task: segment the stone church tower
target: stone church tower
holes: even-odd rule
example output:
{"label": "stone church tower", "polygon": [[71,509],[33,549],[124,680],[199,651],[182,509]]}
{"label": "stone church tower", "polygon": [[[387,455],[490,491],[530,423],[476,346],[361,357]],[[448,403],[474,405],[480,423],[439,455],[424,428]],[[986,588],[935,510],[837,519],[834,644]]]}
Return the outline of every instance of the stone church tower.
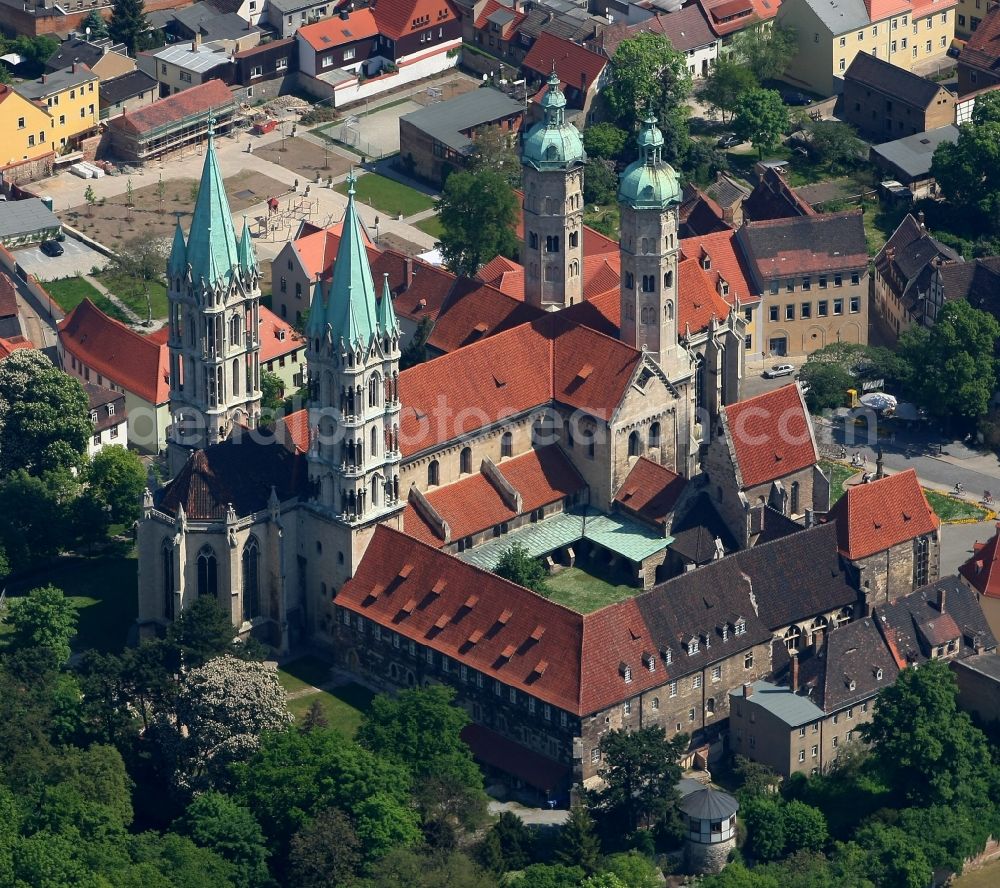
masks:
{"label": "stone church tower", "polygon": [[226,440],[236,424],[254,428],[260,414],[259,321],[259,271],[246,220],[241,237],[237,239],[211,132],[187,243],[178,222],[167,267],[168,278],[171,427],[168,436],[171,474],[177,473],[192,451]]}
{"label": "stone church tower", "polygon": [[400,528],[404,503],[399,493],[399,438],[400,406],[398,391],[400,346],[398,325],[386,279],[378,300],[354,199],[354,177],[349,178],[348,203],[331,284],[325,289],[319,280],[315,286],[306,334],[310,389],[308,470],[312,493],[309,499],[315,510],[331,519],[330,526],[343,579],[352,576],[377,522],[387,521]]}
{"label": "stone church tower", "polygon": [[554,69],[548,81],[548,89],[540,102],[545,118],[531,129],[524,141],[522,150],[524,227],[523,263],[525,270],[525,298],[528,303],[549,310],[556,310],[580,302],[583,297],[583,180],[586,158],[581,137],[576,128],[565,120],[566,99],[560,88],[559,79]]}
{"label": "stone church tower", "polygon": [[641,157],[625,170],[619,182],[618,199],[620,207],[621,305],[620,338],[633,347],[647,350],[671,380],[688,371],[688,356],[678,344],[677,315],[678,207],[682,197],[676,172],[662,158],[663,137],[651,113],[643,122],[637,141]]}

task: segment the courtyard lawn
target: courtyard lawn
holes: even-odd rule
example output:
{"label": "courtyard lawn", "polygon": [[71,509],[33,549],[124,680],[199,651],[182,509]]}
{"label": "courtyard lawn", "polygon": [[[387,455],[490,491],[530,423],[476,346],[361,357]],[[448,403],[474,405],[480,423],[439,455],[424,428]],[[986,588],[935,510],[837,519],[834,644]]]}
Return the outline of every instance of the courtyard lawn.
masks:
{"label": "courtyard lawn", "polygon": [[821,460],[820,465],[825,474],[829,476],[831,480],[830,501],[831,506],[844,494],[845,490],[844,483],[855,474],[857,470],[841,463],[830,460]]}
{"label": "courtyard lawn", "polygon": [[109,300],[88,282],[81,277],[73,277],[44,282],[42,285],[63,310],[68,313],[80,304],[85,298],[89,298],[100,310],[111,317],[127,323],[128,319],[115,304]]}
{"label": "courtyard lawn", "polygon": [[444,230],[439,218],[435,215],[415,223],[415,227],[439,241],[442,236]]}
{"label": "courtyard lawn", "polygon": [[963,499],[925,489],[925,494],[932,509],[944,523],[967,522],[977,522],[985,520],[987,516],[986,510]]}
{"label": "courtyard lawn", "polygon": [[289,694],[315,687],[320,687],[331,680],[331,663],[314,656],[305,656],[280,666],[278,673],[279,681],[284,690]]}
{"label": "courtyard lawn", "polygon": [[[141,282],[137,282],[128,277],[106,272],[99,277],[100,282],[111,292],[136,313],[141,319],[145,320],[147,316],[147,305]],[[162,319],[168,316],[168,303],[166,287],[162,280],[147,281],[150,297],[150,304],[152,311],[152,319]]]}
{"label": "courtyard lawn", "polygon": [[[368,173],[359,177],[355,186],[357,200],[394,217],[400,214],[406,217],[434,207],[435,203],[434,198],[406,185],[376,173]],[[334,187],[342,194],[347,194],[348,184],[344,182]]]}
{"label": "courtyard lawn", "polygon": [[300,696],[290,700],[288,706],[296,720],[300,722],[305,716],[314,701],[319,701],[330,727],[351,738],[357,731],[374,695],[368,690],[356,684],[352,683],[331,690]]}
{"label": "courtyard lawn", "polygon": [[577,567],[562,570],[546,579],[546,584],[551,592],[550,600],[570,608],[580,613],[589,613],[614,603],[634,596],[641,591],[635,587],[627,585],[617,585]]}

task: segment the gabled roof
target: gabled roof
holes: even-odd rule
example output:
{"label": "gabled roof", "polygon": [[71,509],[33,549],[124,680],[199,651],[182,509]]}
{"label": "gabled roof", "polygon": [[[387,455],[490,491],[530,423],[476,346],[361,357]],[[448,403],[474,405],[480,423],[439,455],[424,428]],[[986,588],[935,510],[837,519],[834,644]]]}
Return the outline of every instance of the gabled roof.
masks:
{"label": "gabled roof", "polygon": [[755,187],[742,203],[744,218],[749,221],[760,221],[798,216],[813,216],[817,214],[808,203],[800,197],[787,181],[781,171],[773,167],[765,167]]}
{"label": "gabled roof", "polygon": [[879,158],[895,167],[900,173],[913,179],[929,175],[933,156],[938,146],[944,143],[955,143],[959,135],[959,128],[951,123],[944,126],[911,135],[895,140],[871,147],[872,159]]}
{"label": "gabled roof", "polygon": [[498,256],[478,270],[476,277],[480,280],[495,287],[505,294],[515,298],[523,299],[524,293],[524,271],[523,266],[503,256]]}
{"label": "gabled roof", "polygon": [[771,19],[777,14],[780,4],[777,0],[698,0],[710,27],[720,37],[745,28],[749,25],[756,22]]}
{"label": "gabled roof", "polygon": [[723,297],[730,305],[735,305],[737,300],[744,306],[756,304],[761,298],[754,293],[750,283],[749,272],[741,252],[737,250],[735,231],[727,230],[682,239],[680,243],[682,255],[687,259],[697,260],[702,264],[706,258],[709,264],[708,274],[715,285],[720,277],[729,285],[729,294]]}
{"label": "gabled roof", "polygon": [[844,82],[852,82],[864,87],[875,90],[900,102],[913,106],[926,109],[935,102],[941,92],[948,92],[940,84],[920,76],[882,59],[874,57],[866,52],[858,52],[844,74]]}
{"label": "gabled roof", "polygon": [[8,338],[0,338],[0,360],[10,356],[15,351],[23,349],[32,349],[35,345],[23,336],[17,336]]}
{"label": "gabled roof", "polygon": [[739,229],[738,238],[749,265],[754,268],[761,279],[765,281],[777,276],[788,276],[849,269],[867,265],[868,253],[861,210],[841,212],[746,223]]}
{"label": "gabled roof", "polygon": [[352,11],[344,18],[339,15],[300,27],[297,32],[298,36],[317,52],[323,52],[334,47],[346,45],[376,36],[379,32],[375,17],[371,9],[365,8]]}
{"label": "gabled roof", "polygon": [[548,77],[553,67],[562,83],[583,92],[589,90],[599,78],[608,63],[608,59],[572,41],[555,36],[547,31],[543,31],[532,46],[522,63],[523,67],[543,77]]}
{"label": "gabled roof", "polygon": [[769,392],[723,407],[722,414],[727,436],[744,489],[758,486],[787,476],[818,463],[818,454],[809,417],[798,384],[789,384]]}
{"label": "gabled roof", "polygon": [[699,189],[689,183],[683,186],[683,200],[679,210],[679,218],[682,232],[686,232],[688,236],[701,236],[711,233],[731,230],[731,226],[724,220],[724,212],[717,202]]}
{"label": "gabled roof", "polygon": [[460,153],[470,153],[474,147],[472,135],[476,128],[523,115],[525,106],[499,90],[487,87],[473,90],[446,101],[432,104],[405,114],[401,119],[442,144]]}
{"label": "gabled roof", "polygon": [[660,31],[669,39],[674,49],[680,52],[686,52],[713,44],[718,38],[709,25],[702,7],[697,4],[693,4],[664,15],[657,16],[656,21]]}
{"label": "gabled roof", "polygon": [[46,74],[36,80],[26,81],[12,85],[14,90],[29,100],[40,100],[72,88],[100,79],[86,64],[80,63]]}
{"label": "gabled roof", "polygon": [[869,13],[863,0],[807,0],[808,6],[833,35],[838,35],[864,27],[870,23]]}
{"label": "gabled roof", "polygon": [[936,531],[940,525],[940,521],[929,505],[913,468],[867,484],[861,484],[850,487],[829,512],[829,518],[837,523],[839,549],[848,559],[857,560],[888,549],[899,544]]}
{"label": "gabled roof", "polygon": [[1000,15],[995,7],[988,11],[961,51],[960,60],[961,65],[970,65],[988,71],[993,71],[1000,67]]}
{"label": "gabled roof", "polygon": [[891,650],[873,618],[863,618],[828,631],[824,644],[822,677],[817,688],[819,705],[829,712],[840,709],[854,702],[869,698],[894,682],[900,668]]}
{"label": "gabled roof", "polygon": [[216,109],[233,108],[236,103],[230,90],[221,80],[213,79],[201,84],[197,85],[147,106],[124,114],[108,121],[108,127],[119,128],[140,135],[170,124],[176,123],[189,117]]}
{"label": "gabled roof", "polygon": [[686,479],[671,470],[644,457],[640,457],[635,463],[614,498],[615,503],[628,512],[656,525],[665,525],[667,520],[688,483]]}
{"label": "gabled roof", "polygon": [[998,523],[994,535],[984,543],[976,542],[974,546],[973,555],[959,567],[959,573],[980,593],[991,598],[1000,598],[1000,523]]}
{"label": "gabled roof", "polygon": [[428,263],[418,258],[411,258],[390,248],[373,257],[371,252],[373,274],[379,278],[388,273],[396,315],[418,323],[425,317],[436,318],[443,304],[457,282],[455,276],[445,268]]}
{"label": "gabled roof", "polygon": [[500,3],[495,0],[487,0],[475,22],[474,27],[478,30],[482,30],[495,23],[500,29],[501,39],[510,39],[526,16],[524,12],[518,11]]}
{"label": "gabled roof", "polygon": [[[314,282],[318,275],[328,281],[331,276],[343,228],[343,219],[326,228],[310,232],[291,241],[291,245],[309,279]],[[370,260],[374,263],[378,250],[368,234],[366,226],[362,224],[361,229]]]}
{"label": "gabled roof", "polygon": [[165,337],[149,337],[140,335],[125,325],[107,316],[86,298],[58,324],[60,342],[65,350],[108,380],[154,405],[165,404],[169,398],[169,360]]}
{"label": "gabled roof", "polygon": [[721,296],[710,279],[696,259],[684,259],[678,263],[678,333],[683,336],[688,332],[695,333],[707,329],[713,318],[721,324],[728,316],[731,309],[729,302]]}
{"label": "gabled roof", "polygon": [[158,82],[144,71],[135,70],[119,76],[103,81],[100,86],[100,100],[102,105],[114,105],[144,94],[156,88]]}
{"label": "gabled roof", "polygon": [[305,347],[306,342],[287,321],[283,320],[262,304],[259,308],[259,338],[260,342],[259,361],[265,363]]}
{"label": "gabled roof", "polygon": [[440,311],[428,342],[432,348],[443,353],[451,352],[495,334],[543,316],[545,311],[505,294],[495,287],[466,279],[457,280]]}
{"label": "gabled roof", "polygon": [[372,9],[380,33],[397,40],[412,33],[417,33],[432,26],[436,27],[460,18],[449,0],[380,0]]}

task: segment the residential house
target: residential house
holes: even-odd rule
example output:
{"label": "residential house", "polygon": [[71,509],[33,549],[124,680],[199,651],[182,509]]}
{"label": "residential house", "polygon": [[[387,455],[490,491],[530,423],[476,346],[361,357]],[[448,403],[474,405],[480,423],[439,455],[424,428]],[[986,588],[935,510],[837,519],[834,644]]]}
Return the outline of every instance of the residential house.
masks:
{"label": "residential house", "polygon": [[37,243],[57,237],[61,232],[61,222],[40,198],[26,198],[28,199],[4,201],[0,213],[0,244],[8,248]]}
{"label": "residential house", "polygon": [[233,81],[234,67],[229,48],[222,42],[203,43],[199,34],[189,43],[175,44],[140,57],[141,64],[159,83],[160,97],[165,98],[187,89],[213,81],[229,84]]}
{"label": "residential house", "polygon": [[953,143],[958,140],[959,130],[955,125],[950,124],[870,147],[870,159],[888,179],[899,182],[912,192],[914,199],[940,196],[937,183],[931,173],[933,153],[941,143]]}
{"label": "residential house", "polygon": [[[980,24],[978,15],[970,17],[970,31],[975,31],[962,49],[958,61],[958,94],[963,96],[984,88],[1000,84],[1000,14],[994,4],[994,8],[986,12]],[[972,0],[976,5],[976,12],[980,13],[980,0]],[[976,22],[977,28],[971,28],[971,22]],[[971,0],[960,0],[968,5]]]}
{"label": "residential house", "polygon": [[466,93],[444,102],[437,103],[409,113],[399,119],[400,146],[405,146],[401,151],[401,162],[409,174],[440,186],[451,172],[465,165],[474,147],[475,132],[486,127],[497,126],[509,133],[510,139],[514,141],[523,121],[524,106],[503,93],[490,88],[483,88]]}
{"label": "residential house", "polygon": [[[232,52],[250,48],[260,42],[261,30],[253,25],[252,18],[257,16],[256,9],[252,15],[246,10],[242,13],[229,9],[222,9],[226,4],[219,0],[211,3],[199,2],[171,10],[172,19],[167,27],[168,32],[177,42],[188,42],[199,37],[203,43],[216,42],[225,44],[227,51]],[[243,0],[242,5],[248,5],[254,0]]]}
{"label": "residential house", "polygon": [[764,0],[698,0],[706,19],[714,33],[721,38],[726,38],[737,32],[773,20],[780,5]]}
{"label": "residential house", "polygon": [[335,14],[338,3],[333,0],[261,0],[263,7],[262,19],[258,20],[260,24],[265,24],[275,31],[280,38],[292,38],[300,28],[325,19]]}
{"label": "residential house", "polygon": [[706,196],[712,200],[721,208],[723,221],[731,228],[738,228],[743,222],[743,205],[750,193],[745,186],[734,178],[721,172],[717,172],[715,181],[704,188]]}
{"label": "residential house", "polygon": [[865,52],[859,52],[854,58],[844,75],[843,96],[843,118],[856,127],[867,137],[877,142],[884,142],[888,138],[914,134],[955,123],[955,95],[942,85],[913,73],[888,61],[876,58]]}
{"label": "residential house", "polygon": [[762,347],[775,356],[808,354],[835,341],[866,343],[868,339],[868,252],[861,211],[842,212],[745,223],[736,234],[737,244],[745,259],[755,294],[761,297],[763,310]]}
{"label": "residential house", "polygon": [[497,0],[486,0],[475,4],[470,20],[472,24],[471,32],[468,36],[468,42],[515,67],[519,67],[528,51],[533,40],[525,41],[519,29],[527,16],[526,8],[528,4],[515,0],[509,5],[502,3]]}
{"label": "residential house", "polygon": [[202,142],[207,136],[210,120],[214,120],[214,132],[221,133],[227,131],[232,122],[236,106],[236,102],[229,88],[221,80],[211,80],[110,120],[107,123],[112,153],[123,160],[133,162],[147,162],[186,145]]}
{"label": "residential house", "polygon": [[73,34],[64,41],[46,61],[45,70],[50,73],[66,68],[75,63],[87,65],[103,82],[136,70],[136,61],[128,56],[127,49],[124,44],[116,44],[109,38],[88,38],[81,34]]}
{"label": "residential house", "polygon": [[234,83],[244,86],[244,96],[248,102],[254,102],[284,94],[294,82],[298,67],[299,53],[295,38],[288,38],[268,42],[236,53],[233,57],[235,68]]}
{"label": "residential house", "polygon": [[732,226],[725,221],[722,207],[698,187],[690,183],[685,183],[682,189],[682,199],[679,209],[679,232],[682,239],[722,231],[732,230]]}
{"label": "residential house", "polygon": [[6,84],[0,84],[0,129],[5,135],[0,152],[0,179],[6,183],[23,183],[51,175],[55,153],[51,145],[50,136],[51,121],[47,111]]}
{"label": "residential house", "polygon": [[657,16],[656,23],[659,29],[670,41],[672,46],[679,52],[684,53],[689,74],[696,80],[707,76],[722,50],[723,39],[711,29],[702,5],[691,4],[668,14]]}
{"label": "residential house", "polygon": [[935,239],[925,227],[922,212],[919,219],[908,213],[876,256],[874,266],[873,292],[875,309],[891,335],[897,337],[915,325],[930,326],[944,298],[935,298],[938,267],[943,263],[961,262],[961,257],[955,250]]}
{"label": "residential house", "polygon": [[959,567],[959,573],[967,585],[973,589],[977,596],[980,605],[994,634],[1000,633],[1000,523],[998,523],[994,535],[985,542],[978,542],[974,544],[972,556]]}
{"label": "residential house", "polygon": [[93,425],[93,430],[87,446],[88,456],[92,457],[105,447],[114,445],[127,446],[127,417],[124,393],[89,382],[84,382],[83,387],[87,394],[91,421]]}
{"label": "residential house", "polygon": [[521,67],[525,76],[535,84],[542,83],[543,92],[551,72],[555,70],[560,79],[560,86],[566,98],[567,108],[573,111],[579,111],[583,119],[589,122],[593,103],[607,81],[608,58],[579,44],[544,31],[538,37],[525,57]]}
{"label": "residential house", "polygon": [[277,376],[281,383],[280,393],[282,397],[292,394],[302,388],[305,383],[305,341],[290,325],[264,306],[259,306],[259,361],[261,372],[267,372]]}
{"label": "residential house", "polygon": [[954,37],[956,0],[837,0],[782,0],[776,19],[778,24],[795,32],[799,50],[784,75],[785,80],[826,97],[841,92],[845,74],[858,53],[863,52],[902,68],[918,73],[932,70],[934,65],[943,61]]}
{"label": "residential house", "polygon": [[934,269],[931,287],[931,296],[922,322],[926,325],[933,324],[940,309],[948,301],[964,299],[976,308],[989,312],[1000,319],[1000,256],[973,258],[967,262],[942,263]]}
{"label": "residential house", "polygon": [[99,121],[99,79],[86,65],[73,63],[70,67],[44,75],[36,80],[22,82],[14,85],[13,89],[23,97],[47,109],[50,124],[45,135],[50,149],[57,152],[65,151],[67,145],[75,148],[82,138],[93,133],[96,129]]}
{"label": "residential house", "polygon": [[970,42],[985,28],[990,29],[990,14],[995,7],[993,0],[958,0],[956,11],[956,23],[955,30],[957,38]]}
{"label": "residential house", "polygon": [[[331,72],[374,73],[378,70],[378,51],[382,44],[375,18],[370,7],[340,14],[299,28],[296,34],[300,71],[308,76],[320,78]],[[370,59],[375,60],[375,68],[370,72],[364,65]]]}
{"label": "residential house", "polygon": [[789,184],[783,169],[773,166],[763,166],[759,173],[758,180],[750,194],[746,196],[733,220],[741,225],[743,221],[762,221],[803,216],[815,216],[815,212],[809,204],[801,198]]}
{"label": "residential house", "polygon": [[373,11],[380,35],[386,42],[386,58],[398,69],[401,79],[395,85],[411,82],[446,70],[457,63],[457,50],[461,45],[462,25],[456,9],[449,0],[379,0]]}
{"label": "residential house", "polygon": [[129,73],[102,82],[100,97],[100,116],[102,120],[150,105],[159,98],[159,86],[156,80],[144,71],[136,70]]}

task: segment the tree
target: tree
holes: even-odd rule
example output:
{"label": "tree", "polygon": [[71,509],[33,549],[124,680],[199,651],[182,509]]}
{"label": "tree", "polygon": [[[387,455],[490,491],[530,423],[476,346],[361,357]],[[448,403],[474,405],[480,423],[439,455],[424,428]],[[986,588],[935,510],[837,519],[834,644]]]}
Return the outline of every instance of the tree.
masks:
{"label": "tree", "polygon": [[190,837],[199,846],[211,850],[233,865],[236,885],[240,888],[256,888],[267,885],[270,879],[266,865],[267,852],[262,831],[250,810],[238,804],[229,797],[214,791],[209,791],[197,797],[189,806],[177,826],[179,832]]}
{"label": "tree", "polygon": [[788,111],[778,91],[763,89],[754,89],[746,92],[741,96],[734,109],[733,128],[735,133],[746,141],[750,141],[757,150],[759,156],[763,158],[763,151],[774,147],[789,125]]}
{"label": "tree", "polygon": [[108,27],[109,35],[114,41],[126,44],[130,56],[135,57],[142,46],[143,37],[151,28],[145,17],[145,9],[143,0],[119,0],[115,5]]}
{"label": "tree", "polygon": [[445,263],[456,275],[472,277],[481,266],[499,255],[511,257],[518,246],[514,231],[518,210],[516,197],[506,179],[500,174],[486,168],[476,173],[461,171],[449,176],[437,204],[439,216],[443,231],[440,242]]}
{"label": "tree", "polygon": [[610,122],[601,122],[586,127],[583,132],[583,142],[585,150],[590,161],[598,159],[616,161],[621,157],[629,140],[629,133],[625,130]]}
{"label": "tree", "polygon": [[85,475],[89,487],[100,503],[108,508],[111,522],[129,524],[137,520],[140,513],[142,493],[146,485],[146,470],[137,454],[120,445],[102,448],[92,459]]}
{"label": "tree", "polygon": [[757,859],[763,861],[777,860],[782,856],[786,843],[784,827],[784,819],[780,802],[773,798],[757,797],[742,806],[741,815],[748,834],[748,844],[751,854]]}
{"label": "tree", "polygon": [[759,82],[779,79],[787,69],[791,61],[799,51],[795,32],[790,29],[771,25],[748,28],[734,35],[732,45],[732,55],[734,60],[743,64],[752,71]]}
{"label": "tree", "polygon": [[284,385],[281,379],[277,374],[266,370],[261,373],[261,406],[266,416],[272,417],[283,407],[283,393]]}
{"label": "tree", "polygon": [[510,130],[497,124],[476,129],[472,137],[473,146],[469,161],[469,169],[475,173],[486,170],[494,171],[505,180],[510,187],[515,188],[520,187],[521,177],[521,165],[517,147],[517,135]]}
{"label": "tree", "polygon": [[931,883],[933,871],[917,841],[902,830],[879,823],[871,823],[858,830],[855,843],[865,852],[867,874],[876,885],[897,888],[924,888]]}
{"label": "tree", "polygon": [[0,509],[5,517],[0,524],[0,539],[12,570],[21,571],[37,563],[52,559],[71,542],[68,504],[76,494],[64,483],[65,479],[57,473],[48,473],[43,477],[34,477],[21,468],[0,481]]}
{"label": "tree", "polygon": [[972,214],[976,223],[986,226],[994,234],[1000,231],[1000,94],[989,93],[976,100],[971,122],[961,126],[957,142],[943,143],[936,148],[932,159],[931,174],[937,181],[948,202],[963,212]]}
{"label": "tree", "polygon": [[149,286],[150,281],[161,281],[169,252],[169,246],[165,238],[138,237],[127,241],[115,254],[113,260],[113,268],[120,277],[131,282],[133,297],[143,293],[147,304],[147,324],[152,322],[152,310]]}
{"label": "tree", "polygon": [[724,124],[727,114],[732,114],[738,106],[740,99],[745,93],[758,87],[758,81],[750,68],[735,61],[730,57],[722,57],[713,67],[705,80],[700,96],[702,100],[720,112]]}
{"label": "tree", "polygon": [[678,834],[679,816],[677,806],[679,798],[676,788],[681,772],[679,761],[689,739],[684,733],[668,739],[662,727],[651,726],[635,731],[613,730],[602,735],[599,747],[602,765],[599,773],[605,783],[605,788],[588,794],[588,804],[606,833],[630,836],[640,829],[655,830],[668,837]]}
{"label": "tree", "polygon": [[858,136],[854,128],[847,124],[836,120],[819,120],[808,124],[809,151],[818,162],[827,164],[831,172],[842,172],[853,168],[866,158],[867,146]]}
{"label": "tree", "polygon": [[535,863],[524,869],[521,876],[515,883],[510,883],[518,888],[577,888],[586,875],[580,867],[572,867],[559,864],[547,864]]}
{"label": "tree", "polygon": [[78,617],[77,607],[69,601],[61,590],[51,585],[30,590],[26,597],[12,601],[6,621],[13,626],[13,642],[16,647],[30,647],[45,650],[56,664],[63,664],[68,660],[71,652],[70,641],[75,636]]}
{"label": "tree", "polygon": [[316,729],[327,728],[329,725],[322,703],[316,698],[311,704],[304,717],[301,726],[301,730],[305,732]]}
{"label": "tree", "polygon": [[914,392],[919,403],[932,414],[941,417],[955,416],[970,423],[985,414],[997,382],[996,344],[1000,336],[1000,323],[990,314],[975,308],[964,300],[947,301],[930,330],[924,327],[914,327],[901,338],[898,351],[913,369]]}
{"label": "tree", "polygon": [[604,92],[607,103],[619,126],[629,132],[633,131],[637,121],[649,109],[658,117],[662,125],[682,107],[691,90],[691,79],[684,54],[677,52],[663,35],[647,31],[620,42],[610,62],[610,82]]}
{"label": "tree", "polygon": [[214,657],[232,652],[237,631],[230,619],[212,598],[204,596],[195,599],[167,629],[167,641],[179,653],[186,667],[200,667]]}
{"label": "tree", "polygon": [[495,574],[544,596],[551,594],[546,583],[547,571],[539,560],[530,556],[526,548],[519,543],[515,542],[506,550],[502,554],[493,570]]}
{"label": "tree", "polygon": [[785,856],[801,851],[821,851],[828,839],[828,831],[825,817],[819,809],[794,799],[781,807],[782,822],[785,839]]}
{"label": "tree", "polygon": [[810,412],[816,414],[825,409],[834,409],[844,405],[847,389],[855,387],[856,381],[841,364],[825,361],[814,361],[807,359],[800,372],[799,379],[810,388],[806,393],[806,401]]}
{"label": "tree", "polygon": [[332,885],[345,886],[350,885],[358,870],[361,860],[358,837],[350,821],[341,810],[331,807],[322,810],[292,837],[290,855],[290,883],[303,888],[327,888]]}
{"label": "tree", "polygon": [[108,36],[108,32],[107,25],[99,12],[95,9],[90,12],[85,18],[81,24],[81,29],[85,32],[89,28],[91,37],[104,37]]}
{"label": "tree", "polygon": [[626,853],[619,853],[611,855],[605,859],[602,871],[616,876],[626,888],[658,888],[662,883],[662,876],[658,868],[647,858],[638,852],[634,850]]}
{"label": "tree", "polygon": [[556,862],[571,866],[579,866],[588,874],[597,871],[601,849],[600,842],[597,836],[593,819],[585,806],[578,804],[572,806],[569,816],[557,835],[554,858]]}
{"label": "tree", "polygon": [[93,217],[93,209],[97,202],[97,196],[92,186],[89,184],[85,190],[84,197],[88,207],[88,217]]}
{"label": "tree", "polygon": [[522,869],[531,863],[535,844],[534,837],[518,816],[510,812],[502,812],[497,822],[487,834],[480,850],[480,861],[491,871],[501,874]]}
{"label": "tree", "polygon": [[31,349],[21,349],[0,362],[0,477],[23,468],[33,475],[40,475],[49,470],[68,469],[78,466],[81,462],[93,429],[89,414],[88,397],[79,381],[57,369],[42,352]]}
{"label": "tree", "polygon": [[176,701],[176,721],[159,715],[158,732],[169,761],[174,765],[174,781],[183,789],[196,791],[223,785],[229,768],[233,763],[248,760],[259,746],[261,736],[267,731],[284,731],[293,719],[286,706],[286,697],[273,668],[264,664],[242,661],[230,656],[220,656],[186,673]]}
{"label": "tree", "polygon": [[618,178],[611,161],[599,159],[589,159],[586,165],[584,180],[584,201],[589,204],[611,204],[615,202],[617,194]]}
{"label": "tree", "polygon": [[[366,885],[377,886],[403,886],[412,888],[499,888],[496,880],[478,867],[465,855],[459,852],[433,853],[407,848],[400,848],[392,851],[373,868],[373,877]],[[526,884],[518,881],[519,887]]]}

